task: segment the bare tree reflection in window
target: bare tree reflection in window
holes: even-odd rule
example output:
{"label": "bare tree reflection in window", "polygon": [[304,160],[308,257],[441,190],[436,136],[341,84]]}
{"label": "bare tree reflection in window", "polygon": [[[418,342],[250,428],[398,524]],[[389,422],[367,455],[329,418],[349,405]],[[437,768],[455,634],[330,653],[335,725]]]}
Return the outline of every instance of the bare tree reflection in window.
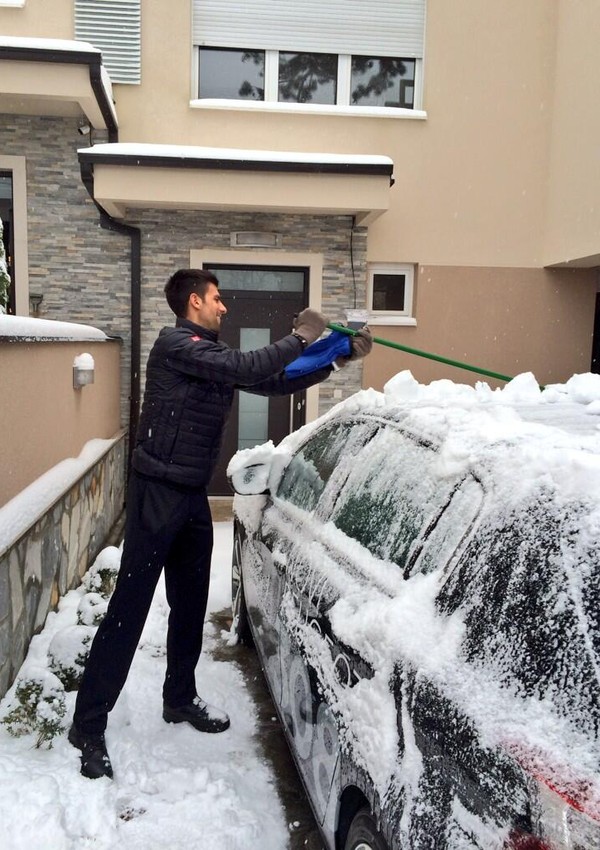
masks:
{"label": "bare tree reflection in window", "polygon": [[352,56],[352,87],[351,100],[353,105],[361,104],[366,105],[392,106],[402,108],[412,108],[414,103],[414,79],[415,61],[395,58]]}
{"label": "bare tree reflection in window", "polygon": [[279,56],[279,100],[284,102],[334,104],[336,100],[337,56],[330,54],[302,53],[286,53],[282,52]]}
{"label": "bare tree reflection in window", "polygon": [[[264,84],[262,87],[254,85],[248,80],[245,80],[240,87],[239,92],[240,97],[260,100],[264,100]],[[264,51],[245,51],[242,56],[242,62],[252,62],[258,69],[258,78],[264,81]]]}

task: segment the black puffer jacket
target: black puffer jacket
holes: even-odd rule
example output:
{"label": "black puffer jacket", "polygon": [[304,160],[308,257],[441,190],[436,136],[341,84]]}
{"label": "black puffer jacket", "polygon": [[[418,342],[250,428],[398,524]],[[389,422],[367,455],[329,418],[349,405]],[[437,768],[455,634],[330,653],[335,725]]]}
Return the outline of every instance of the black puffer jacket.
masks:
{"label": "black puffer jacket", "polygon": [[299,391],[325,379],[331,373],[331,366],[301,378],[287,379],[282,369],[300,355],[303,349],[301,341],[291,334],[277,342],[253,351],[245,352],[230,348],[218,340],[218,335],[185,319],[177,319],[176,326],[162,329],[150,353],[147,366],[145,394],[132,462],[134,469],[142,474],[181,485],[199,487],[207,485],[217,462],[223,429],[228,417],[236,387],[261,395],[283,395]]}

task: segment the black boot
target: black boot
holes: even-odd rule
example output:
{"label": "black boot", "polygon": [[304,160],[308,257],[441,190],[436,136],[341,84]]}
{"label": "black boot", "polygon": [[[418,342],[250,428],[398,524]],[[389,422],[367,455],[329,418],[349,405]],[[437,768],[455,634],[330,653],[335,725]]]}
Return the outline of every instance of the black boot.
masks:
{"label": "black boot", "polygon": [[95,779],[105,776],[112,779],[113,771],[107,751],[103,733],[93,734],[83,734],[73,723],[68,734],[68,739],[72,745],[81,751],[81,774],[87,778]]}
{"label": "black boot", "polygon": [[169,723],[189,722],[195,729],[203,732],[216,733],[224,731],[231,725],[228,715],[224,712],[206,703],[197,696],[191,704],[177,708],[172,708],[163,703],[163,719]]}

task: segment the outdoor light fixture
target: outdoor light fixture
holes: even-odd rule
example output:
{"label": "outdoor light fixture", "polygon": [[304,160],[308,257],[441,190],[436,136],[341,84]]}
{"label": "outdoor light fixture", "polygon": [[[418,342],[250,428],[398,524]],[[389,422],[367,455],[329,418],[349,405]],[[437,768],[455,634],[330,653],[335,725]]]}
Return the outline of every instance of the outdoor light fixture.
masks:
{"label": "outdoor light fixture", "polygon": [[88,353],[83,353],[75,357],[73,365],[73,385],[74,389],[80,389],[85,386],[94,383],[95,365],[94,360],[92,355]]}
{"label": "outdoor light fixture", "polygon": [[78,129],[78,133],[81,135],[89,135],[91,131],[91,126],[87,123],[83,123],[79,125]]}

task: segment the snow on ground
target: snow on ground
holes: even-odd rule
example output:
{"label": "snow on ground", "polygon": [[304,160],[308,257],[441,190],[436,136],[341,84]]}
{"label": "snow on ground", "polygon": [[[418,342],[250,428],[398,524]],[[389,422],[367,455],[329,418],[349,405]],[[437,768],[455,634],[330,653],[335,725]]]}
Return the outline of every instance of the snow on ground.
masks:
{"label": "snow on ground", "polygon": [[[244,850],[255,845],[265,850],[284,850],[288,845],[287,827],[269,767],[263,762],[254,734],[256,721],[252,701],[245,688],[242,674],[234,664],[212,660],[211,650],[218,638],[215,627],[207,621],[204,650],[197,670],[198,694],[230,713],[231,729],[217,735],[201,734],[187,724],[168,725],[161,719],[167,610],[164,585],[160,583],[124,691],[110,716],[106,739],[114,770],[114,779],[87,780],[79,774],[79,752],[67,742],[66,732],[54,740],[52,749],[36,749],[34,735],[15,738],[0,724],[0,850],[128,850],[187,850],[204,845],[212,850]],[[230,605],[231,523],[216,523],[209,612],[220,611]],[[85,590],[83,586],[66,594],[57,611],[50,614],[42,634],[34,637],[23,670],[31,665],[46,666],[49,643],[58,631],[76,622],[76,610]],[[67,693],[67,723],[72,715],[75,692]],[[5,713],[12,692],[0,704],[0,713]]]}

